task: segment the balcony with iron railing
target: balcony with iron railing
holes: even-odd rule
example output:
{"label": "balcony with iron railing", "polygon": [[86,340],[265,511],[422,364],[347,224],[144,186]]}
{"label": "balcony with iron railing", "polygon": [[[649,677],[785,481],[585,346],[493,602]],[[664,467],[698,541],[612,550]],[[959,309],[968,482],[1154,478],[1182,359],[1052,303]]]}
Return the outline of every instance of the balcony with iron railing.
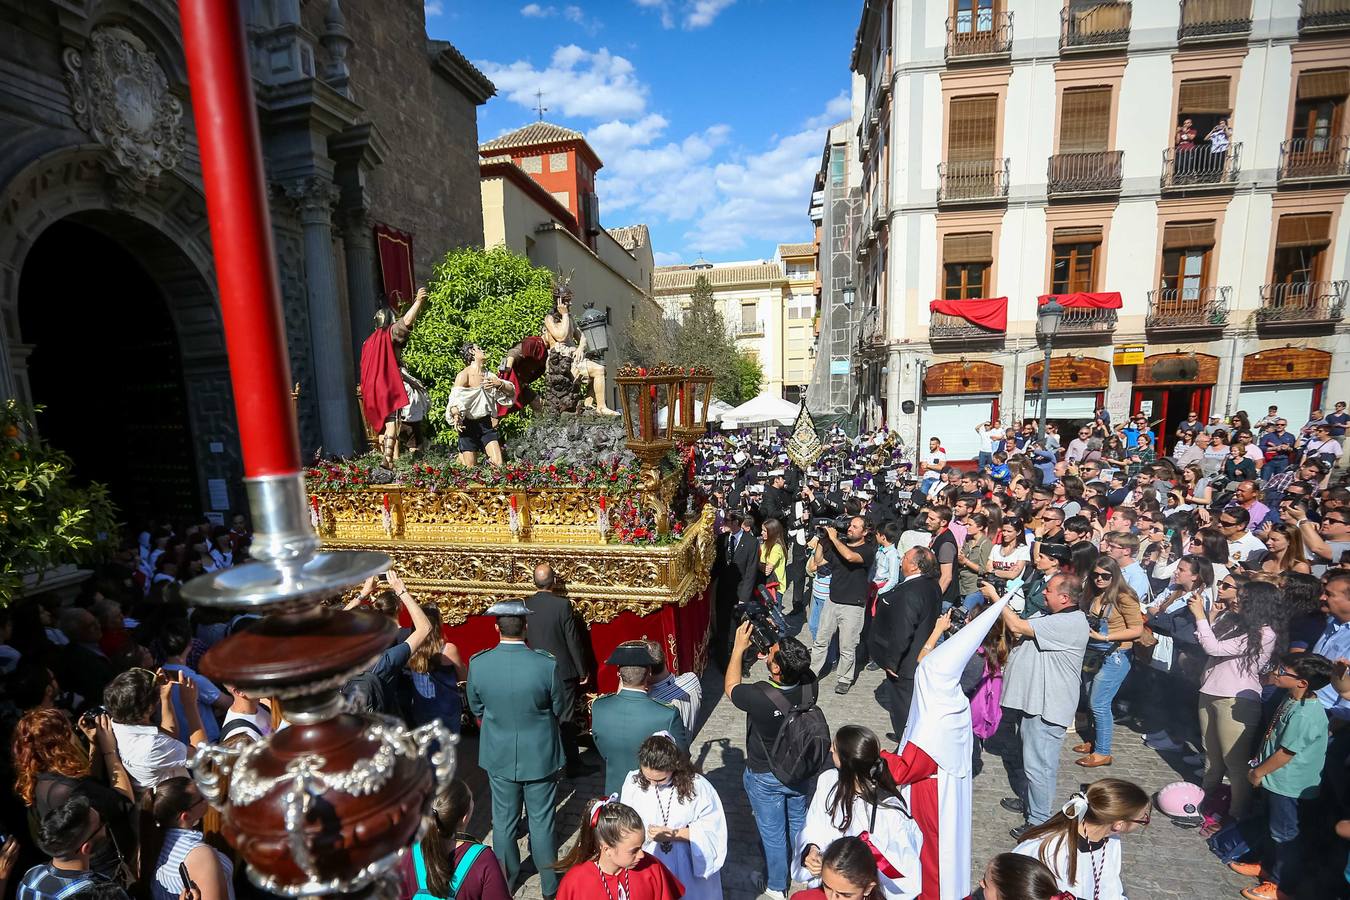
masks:
{"label": "balcony with iron railing", "polygon": [[1292,139],[1281,142],[1280,157],[1277,175],[1280,180],[1322,180],[1350,178],[1350,136],[1338,136]]}
{"label": "balcony with iron railing", "polygon": [[[1117,325],[1118,313],[1116,309],[1077,307],[1064,307],[1061,316],[1056,337],[1057,341],[1075,338],[1088,338],[1112,333]],[[1038,319],[1037,327],[1039,332],[1040,323]]]}
{"label": "balcony with iron railing", "polygon": [[1012,13],[1008,11],[990,12],[986,10],[975,14],[974,19],[967,15],[946,18],[947,39],[945,55],[948,60],[973,60],[1010,55],[1013,40]]}
{"label": "balcony with iron railing", "polygon": [[1070,194],[1119,193],[1122,181],[1122,161],[1123,151],[1091,151],[1054,154],[1048,162],[1048,191],[1051,195]]}
{"label": "balcony with iron railing", "polygon": [[1303,330],[1319,327],[1333,327],[1344,317],[1348,282],[1344,280],[1305,282],[1281,282],[1262,285],[1260,292],[1262,304],[1254,316],[1257,328],[1262,331]]}
{"label": "balcony with iron railing", "polygon": [[884,346],[886,342],[885,325],[881,308],[873,306],[865,310],[859,324],[859,344],[864,349],[871,349]]}
{"label": "balcony with iron railing", "polygon": [[1324,31],[1350,29],[1350,0],[1303,0],[1300,4],[1300,14],[1298,22],[1299,32]]}
{"label": "balcony with iron railing", "polygon": [[929,326],[929,342],[934,345],[949,345],[953,344],[986,346],[992,344],[1002,344],[1006,335],[1006,331],[997,331],[985,328],[960,317],[939,313],[932,313]]}
{"label": "balcony with iron railing", "polygon": [[1162,190],[1167,191],[1218,189],[1231,189],[1235,183],[1240,169],[1242,143],[1232,143],[1225,151],[1213,152],[1206,145],[1187,150],[1168,149],[1163,152]]}
{"label": "balcony with iron railing", "polygon": [[738,339],[742,338],[757,337],[762,337],[765,333],[764,321],[741,321],[734,324],[732,328],[733,336]]}
{"label": "balcony with iron railing", "polygon": [[1252,0],[1180,0],[1180,22],[1178,30],[1178,43],[1229,40],[1247,36],[1252,30]]}
{"label": "balcony with iron railing", "polygon": [[975,203],[1007,200],[1009,185],[1009,169],[1010,159],[999,159],[947,162],[938,164],[939,184],[937,198],[939,204]]}
{"label": "balcony with iron railing", "polygon": [[1094,51],[1126,46],[1129,40],[1131,22],[1132,4],[1128,2],[1101,2],[1089,5],[1071,3],[1068,7],[1061,11],[1061,30],[1059,46],[1062,51]]}
{"label": "balcony with iron railing", "polygon": [[1148,292],[1148,309],[1145,325],[1148,332],[1196,332],[1221,331],[1227,323],[1231,289],[1227,286],[1196,288],[1190,287],[1157,289]]}

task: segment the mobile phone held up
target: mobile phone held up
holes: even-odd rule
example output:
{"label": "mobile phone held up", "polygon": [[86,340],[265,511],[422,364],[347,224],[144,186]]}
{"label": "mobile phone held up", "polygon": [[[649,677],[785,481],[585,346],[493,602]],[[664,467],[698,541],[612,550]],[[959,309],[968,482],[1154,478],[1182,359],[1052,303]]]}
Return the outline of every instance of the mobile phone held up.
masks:
{"label": "mobile phone held up", "polygon": [[179,867],[180,878],[183,886],[183,890],[192,893],[197,892],[197,887],[191,878],[185,862],[180,862]]}

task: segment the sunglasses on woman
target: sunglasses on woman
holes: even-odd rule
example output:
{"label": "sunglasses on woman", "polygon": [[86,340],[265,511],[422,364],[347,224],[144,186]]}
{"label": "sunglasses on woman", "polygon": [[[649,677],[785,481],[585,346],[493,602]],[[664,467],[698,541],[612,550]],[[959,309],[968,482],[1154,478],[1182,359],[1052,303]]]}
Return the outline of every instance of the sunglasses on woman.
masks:
{"label": "sunglasses on woman", "polygon": [[1107,572],[1094,572],[1092,577],[1096,580],[1110,580],[1113,576]]}

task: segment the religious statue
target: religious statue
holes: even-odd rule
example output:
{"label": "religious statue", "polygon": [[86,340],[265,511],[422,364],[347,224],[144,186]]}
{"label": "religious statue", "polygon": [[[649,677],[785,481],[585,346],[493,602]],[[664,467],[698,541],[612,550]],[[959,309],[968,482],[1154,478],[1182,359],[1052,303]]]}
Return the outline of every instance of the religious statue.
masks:
{"label": "religious statue", "polygon": [[609,408],[605,400],[606,382],[605,368],[587,357],[585,341],[570,312],[573,297],[567,279],[555,279],[554,293],[555,309],[545,317],[543,324],[543,339],[551,354],[565,355],[569,362],[573,378],[577,380],[589,380],[594,410],[601,415],[618,416],[618,412]]}
{"label": "religious statue", "polygon": [[515,389],[514,399],[510,406],[498,407],[498,419],[527,407],[538,414],[542,409],[541,398],[530,386],[545,373],[548,356],[548,346],[542,337],[530,335],[508,350],[503,360],[499,376],[513,385]]}
{"label": "religious statue", "polygon": [[400,443],[405,439],[410,453],[418,450],[418,425],[424,420],[429,404],[429,394],[424,385],[407,371],[401,361],[401,353],[427,297],[426,287],[420,287],[413,302],[402,316],[388,306],[383,306],[374,315],[374,330],[361,347],[360,382],[363,411],[372,430],[376,432],[380,450],[387,466],[400,457]]}
{"label": "religious statue", "polygon": [[477,344],[467,343],[460,349],[465,365],[457,376],[446,409],[446,421],[459,431],[458,447],[460,464],[469,467],[475,466],[478,452],[484,452],[493,465],[500,467],[504,462],[497,427],[498,421],[497,410],[503,406],[510,407],[516,396],[516,388],[511,382],[483,370],[484,354]]}

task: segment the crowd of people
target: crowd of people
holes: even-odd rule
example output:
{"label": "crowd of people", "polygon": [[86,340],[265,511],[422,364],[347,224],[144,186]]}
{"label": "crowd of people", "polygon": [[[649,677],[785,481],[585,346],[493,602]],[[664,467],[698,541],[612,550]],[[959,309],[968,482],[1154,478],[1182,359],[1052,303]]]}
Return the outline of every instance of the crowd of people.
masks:
{"label": "crowd of people", "polygon": [[[695,479],[718,515],[710,637],[726,701],[747,716],[741,799],[721,796],[688,753],[710,699],[697,675],[672,673],[658,642],[625,641],[606,660],[592,660],[585,628],[548,565],[536,567],[532,596],[492,606],[498,643],[467,661],[445,635],[437,608],[420,606],[394,570],[367,582],[348,604],[401,623],[394,644],[342,689],[350,709],[475,730],[487,792],[456,778],[436,802],[432,826],[405,860],[402,897],[503,900],[529,876],[515,839],[522,810],[529,822],[529,852],[545,897],[720,898],[728,851],[727,801],[750,807],[763,854],[765,897],[823,897],[1048,900],[1124,898],[1124,838],[1159,817],[1196,829],[1234,871],[1251,878],[1249,900],[1344,894],[1350,749],[1350,495],[1336,467],[1348,417],[1343,404],[1294,431],[1275,409],[1254,426],[1240,413],[1228,428],[1190,416],[1165,440],[1143,416],[1113,427],[1104,411],[1067,441],[1035,422],[979,425],[983,451],[973,465],[952,465],[937,438],[916,456],[886,429],[852,437],[832,428],[820,459],[800,470],[781,435],[721,435],[698,442]],[[288,726],[282,704],[200,675],[202,654],[251,620],[183,604],[181,582],[248,559],[249,530],[242,516],[229,524],[158,522],[135,537],[67,603],[39,594],[0,612],[0,705],[13,789],[0,807],[0,876],[21,900],[99,895],[221,900],[251,891],[189,771],[193,751],[204,743],[247,744]],[[1024,818],[972,886],[969,783],[998,734],[1016,789],[1001,804]],[[888,732],[828,721],[823,686],[847,695],[864,668],[879,671]],[[606,796],[587,803],[576,840],[560,855],[556,823],[559,783],[596,772],[583,745],[592,741],[603,767]],[[1112,767],[1121,741],[1138,739],[1194,778],[1146,787],[1088,771]],[[577,712],[598,664],[615,669],[619,689],[591,704],[589,741]],[[1065,798],[1056,788],[1061,753],[1071,731],[1086,787]],[[476,803],[491,803],[492,846],[464,834]]]}

